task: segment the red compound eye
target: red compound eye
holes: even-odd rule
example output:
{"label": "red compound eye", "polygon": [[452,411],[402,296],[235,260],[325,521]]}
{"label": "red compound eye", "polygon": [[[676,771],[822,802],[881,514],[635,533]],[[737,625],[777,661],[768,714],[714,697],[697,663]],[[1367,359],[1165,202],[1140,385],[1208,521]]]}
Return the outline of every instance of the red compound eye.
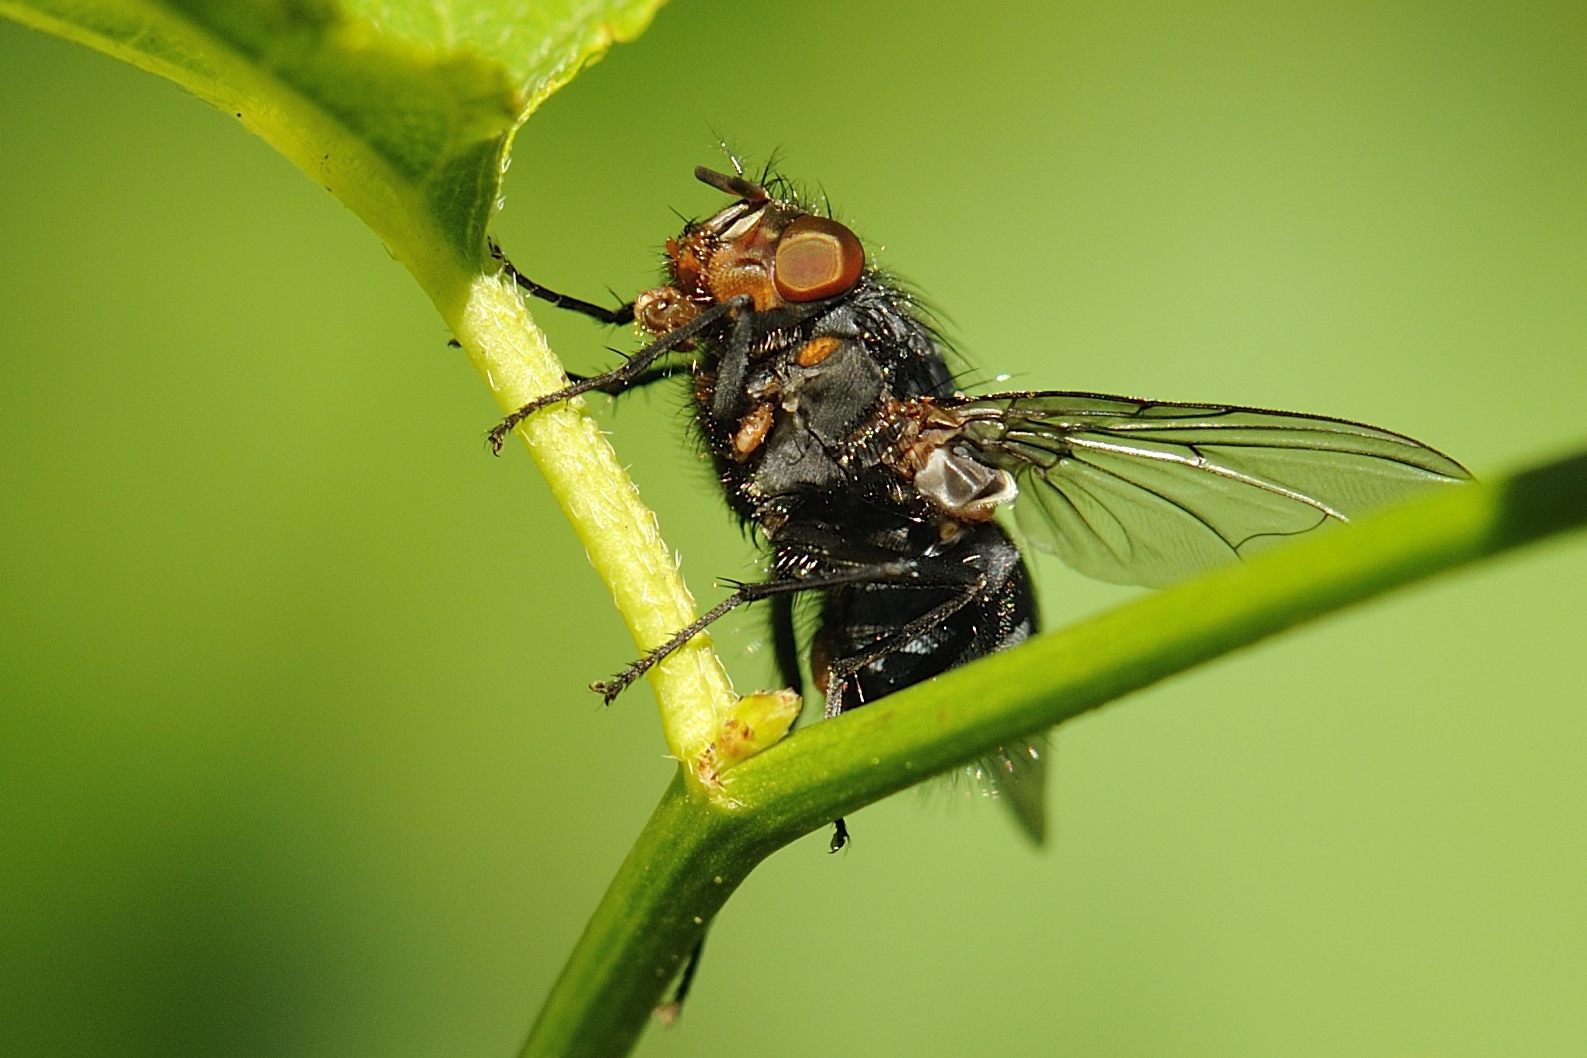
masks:
{"label": "red compound eye", "polygon": [[832,297],[846,292],[854,286],[864,268],[864,250],[854,233],[841,224],[827,218],[805,215],[790,222],[782,233],[775,252],[774,274],[777,291],[789,302],[807,302]]}

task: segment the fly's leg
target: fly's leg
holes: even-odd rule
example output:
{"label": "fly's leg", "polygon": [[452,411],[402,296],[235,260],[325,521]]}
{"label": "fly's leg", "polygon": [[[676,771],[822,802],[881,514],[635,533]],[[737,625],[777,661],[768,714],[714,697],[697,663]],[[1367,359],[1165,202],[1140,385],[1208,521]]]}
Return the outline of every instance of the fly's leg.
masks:
{"label": "fly's leg", "polygon": [[[829,666],[824,715],[829,718],[839,715],[843,710],[842,697],[848,681],[866,666],[894,652],[934,628],[975,599],[987,587],[985,575],[978,575],[973,580],[960,584],[961,592],[882,638],[860,653],[834,661]],[[932,586],[941,587],[940,581]]]}
{"label": "fly's leg", "polygon": [[[884,582],[907,582],[917,563],[906,559],[852,568],[831,573],[739,585],[735,591],[698,618],[608,680],[592,683],[590,689],[600,694],[609,705],[624,690],[656,665],[723,616],[742,605],[777,596],[863,583]],[[920,584],[921,588],[941,585]]]}
{"label": "fly's leg", "polygon": [[562,402],[592,390],[614,393],[628,388],[647,376],[647,370],[661,357],[688,343],[719,320],[749,307],[753,301],[747,294],[713,305],[689,322],[660,337],[613,370],[584,378],[527,403],[506,417],[489,432],[488,441],[493,452],[499,454],[509,433],[531,415],[549,405]]}
{"label": "fly's leg", "polygon": [[671,999],[656,1010],[656,1015],[664,1024],[669,1025],[676,1020],[689,993],[701,961],[705,937],[703,933],[692,947],[675,986]]}
{"label": "fly's leg", "polygon": [[556,307],[583,314],[608,325],[630,324],[634,318],[634,303],[630,301],[613,309],[607,308],[553,291],[522,275],[505,255],[495,240],[491,239],[488,247],[493,258],[498,261],[517,286],[533,297],[546,301]]}
{"label": "fly's leg", "polygon": [[[614,397],[622,392],[642,388],[656,382],[676,376],[678,368],[676,364],[663,363],[654,365],[619,386],[596,386],[594,390]],[[579,383],[591,379],[599,379],[602,375],[587,375],[571,372],[566,372],[570,383]],[[609,349],[626,358],[628,354]]]}
{"label": "fly's leg", "polygon": [[[828,719],[843,712],[843,694],[850,680],[864,667],[892,653],[934,628],[975,599],[986,587],[985,575],[978,575],[972,580],[959,586],[963,589],[956,595],[909,622],[898,630],[882,638],[861,653],[830,663],[828,667],[824,714]],[[829,844],[829,853],[837,853],[849,844],[850,836],[844,817],[833,820],[833,832]]]}
{"label": "fly's leg", "polygon": [[[798,658],[798,646],[793,611],[794,594],[782,594],[771,598],[772,614],[772,640],[779,678],[783,685],[802,691],[803,681]],[[848,844],[849,838],[845,820],[840,817],[833,822],[834,830],[829,843],[829,852],[834,853],[841,851]]]}
{"label": "fly's leg", "polygon": [[772,610],[771,622],[773,649],[779,679],[783,685],[802,692],[803,682],[798,657],[798,646],[793,614],[794,595],[789,594],[776,596],[771,600]]}

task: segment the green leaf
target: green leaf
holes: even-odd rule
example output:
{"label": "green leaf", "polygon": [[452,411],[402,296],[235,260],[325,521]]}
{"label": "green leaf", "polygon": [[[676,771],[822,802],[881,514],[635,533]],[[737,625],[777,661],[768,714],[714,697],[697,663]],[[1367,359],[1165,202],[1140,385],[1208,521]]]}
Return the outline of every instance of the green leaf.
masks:
{"label": "green leaf", "polygon": [[168,78],[233,114],[357,212],[435,296],[448,271],[479,264],[514,133],[537,104],[615,41],[632,38],[646,26],[660,0],[449,3],[430,0],[252,0],[219,4],[202,0],[0,0],[0,14],[76,41]]}

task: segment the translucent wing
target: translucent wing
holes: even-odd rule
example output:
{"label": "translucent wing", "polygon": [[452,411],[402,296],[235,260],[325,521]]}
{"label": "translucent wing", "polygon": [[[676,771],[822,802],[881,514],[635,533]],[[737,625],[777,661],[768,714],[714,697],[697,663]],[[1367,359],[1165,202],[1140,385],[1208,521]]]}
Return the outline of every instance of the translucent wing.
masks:
{"label": "translucent wing", "polygon": [[1043,752],[1035,743],[1019,741],[1004,746],[971,767],[977,778],[988,783],[992,791],[1008,808],[1021,830],[1032,843],[1038,846],[1044,844],[1046,833],[1046,763]]}
{"label": "translucent wing", "polygon": [[1471,476],[1458,462],[1408,437],[1347,420],[1244,407],[1154,402],[1080,392],[1023,392],[942,401],[940,406],[967,421],[958,442],[972,445],[981,461],[1011,471],[1020,487],[1015,519],[1033,542],[1085,574],[1109,581],[1159,586],[1333,522],[1345,522],[1364,511],[1399,500],[1426,486],[1466,481]]}

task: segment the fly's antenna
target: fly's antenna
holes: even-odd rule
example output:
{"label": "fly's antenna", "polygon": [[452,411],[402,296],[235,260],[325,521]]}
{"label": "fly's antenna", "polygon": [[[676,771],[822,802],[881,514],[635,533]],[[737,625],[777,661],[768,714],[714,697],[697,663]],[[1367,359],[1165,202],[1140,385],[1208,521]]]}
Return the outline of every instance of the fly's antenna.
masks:
{"label": "fly's antenna", "polygon": [[698,165],[694,171],[695,178],[701,182],[740,199],[751,202],[764,202],[769,198],[766,189],[744,177],[741,170],[738,176],[729,176]]}

